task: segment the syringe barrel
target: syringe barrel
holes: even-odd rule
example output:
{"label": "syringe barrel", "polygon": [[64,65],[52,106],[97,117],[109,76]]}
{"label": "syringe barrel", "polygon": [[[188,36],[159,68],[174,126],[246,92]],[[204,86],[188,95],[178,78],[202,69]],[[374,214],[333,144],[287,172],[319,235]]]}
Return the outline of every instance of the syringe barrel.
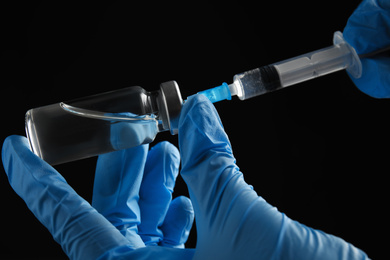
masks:
{"label": "syringe barrel", "polygon": [[259,68],[239,74],[234,77],[234,81],[229,87],[235,90],[235,94],[242,100],[243,100],[269,92],[305,81],[334,72],[345,69],[355,78],[360,78],[362,70],[360,60],[356,52],[343,38],[340,32],[334,33],[334,45],[330,47],[322,49],[296,57]]}
{"label": "syringe barrel", "polygon": [[347,68],[353,61],[353,56],[348,45],[345,43],[335,45],[290,59],[273,64],[280,77],[281,85],[285,87],[309,80],[318,77]]}
{"label": "syringe barrel", "polygon": [[296,57],[252,70],[238,74],[234,76],[234,83],[238,89],[237,96],[242,100],[250,98],[302,82],[321,76],[344,69],[353,63],[354,58],[350,50],[348,45],[343,43],[312,52]]}

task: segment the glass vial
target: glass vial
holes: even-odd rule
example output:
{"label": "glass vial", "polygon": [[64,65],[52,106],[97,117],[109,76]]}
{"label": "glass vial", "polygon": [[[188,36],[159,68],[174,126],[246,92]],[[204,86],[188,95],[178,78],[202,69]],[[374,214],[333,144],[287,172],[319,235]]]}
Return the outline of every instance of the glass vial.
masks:
{"label": "glass vial", "polygon": [[27,135],[33,152],[48,163],[52,165],[68,162],[149,143],[153,141],[158,132],[170,130],[171,134],[178,134],[178,122],[182,104],[182,100],[179,88],[175,81],[161,83],[159,91],[148,92],[140,87],[130,87],[66,102],[62,102],[29,110],[26,114],[25,122]]}

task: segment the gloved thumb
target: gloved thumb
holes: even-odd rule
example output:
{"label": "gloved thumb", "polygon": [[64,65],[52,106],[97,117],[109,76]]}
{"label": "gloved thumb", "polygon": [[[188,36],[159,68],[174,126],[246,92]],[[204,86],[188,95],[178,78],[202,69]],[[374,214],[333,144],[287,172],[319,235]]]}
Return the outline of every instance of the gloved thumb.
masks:
{"label": "gloved thumb", "polygon": [[[203,260],[206,255],[208,259],[239,259],[243,257],[247,259],[258,258],[260,254],[266,258],[272,255],[277,242],[282,219],[282,215],[277,210],[256,194],[252,187],[245,182],[242,174],[236,165],[228,137],[224,130],[217,112],[211,102],[204,95],[196,95],[189,98],[183,106],[179,123],[179,145],[181,153],[182,163],[181,174],[188,187],[191,200],[194,207],[197,230],[197,256]],[[258,221],[262,219],[266,220],[264,222]],[[258,245],[268,245],[263,247]]]}
{"label": "gloved thumb", "polygon": [[235,164],[235,159],[232,153],[232,149],[228,137],[225,132],[217,112],[209,100],[203,95],[190,96],[182,109],[179,125],[179,145],[182,158],[182,169],[181,174],[188,186],[190,191],[200,205],[194,204],[195,208],[209,203],[202,200],[214,197],[212,193],[217,192],[214,188],[218,188],[219,183],[222,172],[227,168],[231,168],[232,172],[237,172],[238,168]]}
{"label": "gloved thumb", "polygon": [[25,137],[19,136],[10,136],[4,142],[2,150],[2,159],[5,171],[12,187],[15,191],[26,203],[26,204],[40,222],[49,230],[53,237],[62,247],[65,253],[72,259],[95,259],[117,248],[129,251],[128,240],[110,223],[101,215],[86,201],[82,198],[68,185],[63,177],[52,167],[30,151],[28,141]]}

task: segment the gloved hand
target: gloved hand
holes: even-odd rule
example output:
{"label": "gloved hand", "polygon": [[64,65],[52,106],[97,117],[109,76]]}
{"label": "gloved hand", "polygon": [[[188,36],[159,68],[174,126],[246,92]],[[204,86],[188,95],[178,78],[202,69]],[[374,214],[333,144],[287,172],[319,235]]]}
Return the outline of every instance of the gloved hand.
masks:
{"label": "gloved hand", "polygon": [[154,244],[180,246],[187,236],[192,217],[192,208],[188,200],[182,198],[177,202],[173,201],[162,223],[169,200],[169,196],[178,167],[178,155],[176,150],[166,143],[158,146],[147,155],[147,146],[142,146],[105,155],[100,156],[97,168],[93,204],[103,215],[100,214],[84,200],[70,187],[59,173],[32,153],[25,138],[17,136],[11,136],[4,142],[2,154],[3,163],[12,187],[25,201],[32,212],[49,230],[71,259],[110,259],[114,258],[161,259],[208,259],[368,259],[364,253],[341,239],[307,227],[290,219],[257,195],[255,191],[245,182],[241,173],[235,163],[230,144],[214,106],[202,95],[197,95],[188,99],[181,113],[179,129],[179,141],[183,161],[182,175],[188,185],[190,194],[197,218],[198,242],[195,254],[194,250],[170,248],[159,246],[144,246]]}
{"label": "gloved hand", "polygon": [[228,137],[224,131],[221,121],[214,107],[204,95],[196,95],[189,98],[182,109],[179,126],[179,143],[182,159],[182,167],[181,174],[188,186],[191,200],[194,206],[197,230],[197,246],[194,259],[318,259],[367,259],[366,254],[352,245],[337,237],[310,228],[290,219],[285,215],[270,205],[254,191],[252,187],[245,182],[243,176],[236,164]]}
{"label": "gloved hand", "polygon": [[193,250],[175,248],[182,247],[188,236],[193,220],[193,211],[191,203],[188,198],[180,197],[171,202],[171,195],[178,172],[180,157],[177,149],[172,145],[166,142],[156,145],[148,153],[148,146],[145,145],[100,156],[97,165],[93,198],[93,207],[83,199],[68,185],[63,177],[53,168],[30,151],[27,139],[20,136],[10,136],[3,142],[2,157],[4,167],[11,185],[16,192],[26,203],[29,208],[45,227],[49,230],[53,237],[61,246],[70,259],[111,259],[115,258],[138,259],[191,259],[193,255]]}
{"label": "gloved hand", "polygon": [[[349,44],[353,46],[359,55],[371,53],[390,46],[390,1],[386,0],[364,0],[353,13],[349,19],[343,33],[345,39]],[[379,56],[361,59],[362,65],[362,77],[358,79],[351,77],[356,86],[363,92],[373,97],[380,98],[390,98],[390,56]]]}

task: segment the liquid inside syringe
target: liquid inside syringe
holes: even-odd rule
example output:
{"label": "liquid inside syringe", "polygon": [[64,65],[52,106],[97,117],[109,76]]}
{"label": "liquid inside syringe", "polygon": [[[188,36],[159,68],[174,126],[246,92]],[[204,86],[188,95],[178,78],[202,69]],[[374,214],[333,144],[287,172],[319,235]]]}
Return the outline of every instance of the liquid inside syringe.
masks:
{"label": "liquid inside syringe", "polygon": [[213,102],[232,98],[230,97],[236,95],[242,100],[257,96],[305,81],[331,73],[345,69],[353,76],[357,78],[361,76],[362,69],[359,57],[356,52],[343,38],[341,32],[335,32],[333,42],[333,46],[305,54],[294,58],[279,62],[235,75],[232,84],[229,85],[225,83],[221,86],[200,92],[205,95]]}

